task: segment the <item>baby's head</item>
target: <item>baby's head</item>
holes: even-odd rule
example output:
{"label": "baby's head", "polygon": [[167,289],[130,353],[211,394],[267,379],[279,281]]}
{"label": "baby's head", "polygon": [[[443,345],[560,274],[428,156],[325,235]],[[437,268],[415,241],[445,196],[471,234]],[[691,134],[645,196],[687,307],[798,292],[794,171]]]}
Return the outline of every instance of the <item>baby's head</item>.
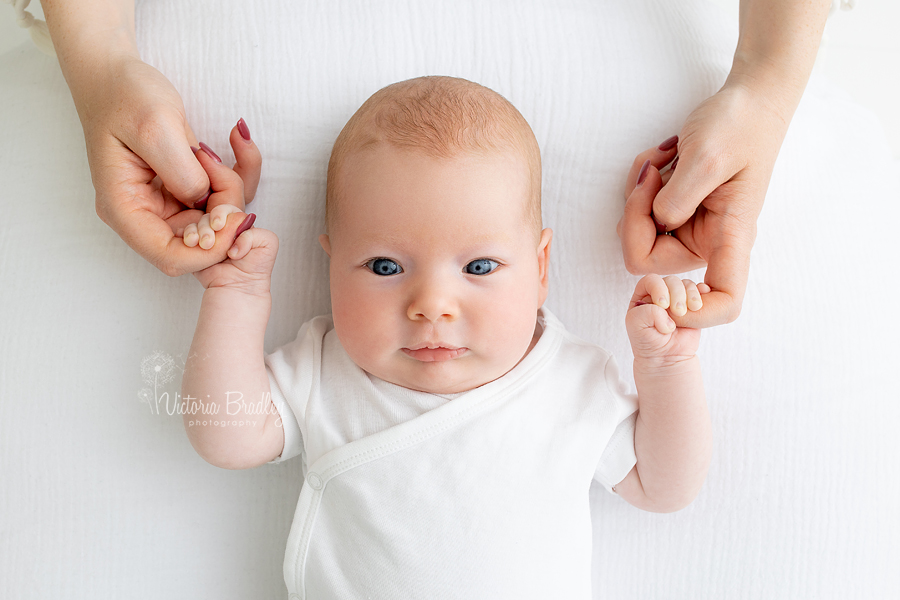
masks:
{"label": "baby's head", "polygon": [[515,366],[529,350],[535,332],[536,314],[546,298],[551,230],[541,228],[541,169],[538,145],[527,122],[509,102],[491,90],[465,80],[446,77],[424,77],[387,86],[368,99],[344,127],[335,144],[327,172],[326,233],[319,239],[330,258],[332,306],[336,334],[351,358],[370,374],[403,387],[441,394],[465,391],[497,379]]}

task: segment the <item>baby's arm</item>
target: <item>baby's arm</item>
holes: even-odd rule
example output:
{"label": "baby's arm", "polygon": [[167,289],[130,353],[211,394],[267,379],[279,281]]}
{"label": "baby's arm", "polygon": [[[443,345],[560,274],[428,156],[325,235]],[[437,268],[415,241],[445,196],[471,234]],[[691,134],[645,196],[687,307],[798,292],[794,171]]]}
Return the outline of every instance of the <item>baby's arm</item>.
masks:
{"label": "baby's arm", "polygon": [[[184,424],[190,441],[198,453],[211,464],[228,469],[242,469],[260,465],[280,455],[284,443],[279,416],[269,396],[270,390],[264,363],[264,337],[271,304],[269,284],[278,244],[277,236],[265,229],[250,229],[252,217],[228,251],[228,259],[194,274],[205,287],[197,326],[187,361],[182,386],[182,397],[185,403]],[[204,151],[197,151],[196,156],[206,170],[213,190],[210,201],[220,194],[243,194],[242,178],[231,169],[216,161]],[[215,244],[232,242],[221,238],[216,232],[223,228],[216,223],[217,217],[246,219],[243,213],[219,215],[215,209],[201,221],[196,237],[202,240],[212,234]],[[239,162],[240,145],[232,143]]]}
{"label": "baby's arm", "polygon": [[701,292],[708,293],[709,287],[673,277],[662,278],[657,275],[649,275],[638,283],[626,317],[626,324],[635,356],[634,373],[639,405],[634,440],[637,464],[623,481],[615,487],[616,492],[636,507],[653,512],[670,512],[682,509],[691,503],[703,485],[711,458],[711,427],[697,352],[700,330],[676,327],[667,310],[677,317],[702,308]]}

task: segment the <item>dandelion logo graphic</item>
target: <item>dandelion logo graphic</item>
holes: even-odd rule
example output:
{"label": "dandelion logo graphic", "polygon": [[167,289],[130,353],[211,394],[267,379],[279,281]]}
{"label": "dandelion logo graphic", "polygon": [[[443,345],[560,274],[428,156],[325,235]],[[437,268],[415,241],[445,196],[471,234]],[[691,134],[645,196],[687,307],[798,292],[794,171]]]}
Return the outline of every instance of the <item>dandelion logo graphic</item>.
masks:
{"label": "dandelion logo graphic", "polygon": [[[137,393],[140,400],[148,404],[152,413],[159,414],[159,405],[160,397],[158,393],[159,387],[173,380],[177,367],[172,357],[166,353],[157,351],[143,359],[141,363],[141,373],[143,382],[148,385],[152,385],[154,389],[144,388]],[[168,400],[168,393],[164,394]]]}

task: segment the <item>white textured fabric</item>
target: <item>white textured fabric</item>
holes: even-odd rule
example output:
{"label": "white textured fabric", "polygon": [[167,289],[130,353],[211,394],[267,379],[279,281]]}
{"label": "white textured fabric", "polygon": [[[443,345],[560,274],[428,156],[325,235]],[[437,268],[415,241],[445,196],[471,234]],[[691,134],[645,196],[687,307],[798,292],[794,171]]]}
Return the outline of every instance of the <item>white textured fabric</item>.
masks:
{"label": "white textured fabric", "polygon": [[[193,278],[168,279],[134,253],[97,217],[81,128],[58,65],[28,43],[0,56],[0,315],[0,598],[282,598],[284,549],[302,480],[299,459],[240,473],[214,469],[199,458],[186,439],[181,417],[150,406],[138,392],[175,395],[203,292]],[[258,198],[250,207],[281,238],[266,349],[290,342],[303,322],[329,311],[326,258],[315,238],[322,231],[326,164],[333,140],[351,113],[375,90],[393,81],[430,73],[463,76],[499,90],[521,110],[537,134],[544,158],[544,223],[555,230],[548,306],[572,333],[610,349],[628,374],[630,356],[622,318],[636,279],[625,271],[615,227],[622,210],[625,178],[635,154],[678,132],[690,110],[723,85],[737,38],[736,22],[701,0],[560,0],[197,1],[155,0],[137,4],[140,51],[181,91],[192,129],[228,162],[227,132],[243,116],[265,159]],[[692,506],[674,515],[645,514],[606,492],[592,494],[595,599],[828,599],[900,597],[900,462],[895,440],[900,426],[900,397],[895,379],[900,323],[894,309],[900,180],[878,120],[824,80],[812,79],[781,150],[759,225],[745,307],[737,323],[703,332],[700,353],[713,423],[714,455],[706,486]],[[141,362],[159,352],[172,358],[171,379],[142,378]]]}
{"label": "white textured fabric", "polygon": [[308,467],[287,545],[283,568],[289,593],[316,600],[354,598],[449,598],[591,598],[589,485],[595,477],[608,489],[623,479],[636,463],[633,444],[636,398],[622,394],[616,364],[609,353],[568,333],[551,312],[543,308],[537,318],[543,333],[530,353],[505,376],[450,399],[406,389],[372,377],[355,365],[342,348],[329,317],[318,317],[303,325],[296,340],[266,357],[273,398],[282,416],[292,411],[298,430],[287,431],[282,460],[302,453]]}

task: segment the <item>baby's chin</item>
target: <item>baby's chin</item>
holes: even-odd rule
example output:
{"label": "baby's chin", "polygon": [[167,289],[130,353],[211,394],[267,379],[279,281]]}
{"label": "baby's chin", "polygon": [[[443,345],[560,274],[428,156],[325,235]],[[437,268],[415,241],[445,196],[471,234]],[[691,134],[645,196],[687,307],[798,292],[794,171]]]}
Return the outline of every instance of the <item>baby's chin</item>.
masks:
{"label": "baby's chin", "polygon": [[438,395],[445,395],[456,394],[470,391],[487,384],[501,377],[516,365],[503,366],[491,370],[480,368],[469,369],[464,367],[473,365],[452,364],[463,359],[444,363],[421,363],[414,365],[413,372],[396,373],[372,374],[388,382],[408,389]]}

